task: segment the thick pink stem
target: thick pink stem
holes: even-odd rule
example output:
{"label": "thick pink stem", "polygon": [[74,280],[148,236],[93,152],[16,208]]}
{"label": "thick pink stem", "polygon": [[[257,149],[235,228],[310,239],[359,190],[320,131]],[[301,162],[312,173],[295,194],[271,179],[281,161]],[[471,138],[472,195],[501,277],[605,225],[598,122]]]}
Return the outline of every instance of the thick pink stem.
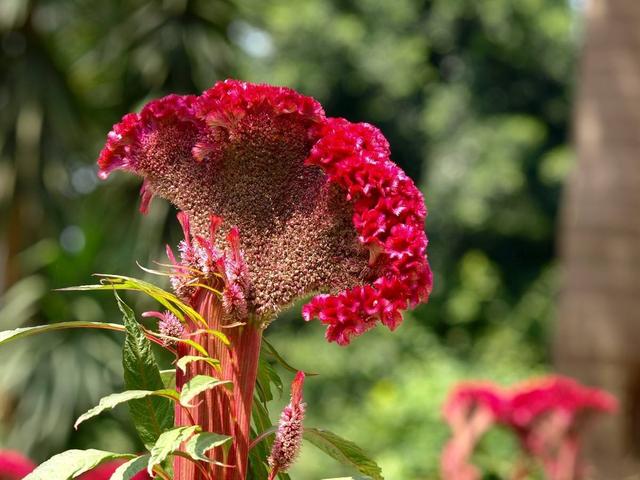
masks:
{"label": "thick pink stem", "polygon": [[[214,336],[202,334],[192,338],[206,348],[210,356],[220,361],[221,371],[216,370],[204,362],[196,362],[189,365],[185,374],[177,370],[176,383],[178,390],[190,379],[199,374],[208,375],[233,382],[233,389],[218,387],[202,394],[194,400],[195,406],[189,409],[189,414],[181,407],[176,407],[175,426],[191,425],[190,413],[196,423],[202,426],[203,430],[233,436],[233,442],[228,455],[224,456],[223,449],[217,448],[211,453],[212,458],[232,467],[222,467],[211,464],[205,465],[211,473],[208,479],[201,474],[193,463],[185,459],[177,457],[174,462],[174,480],[246,480],[247,476],[251,413],[253,397],[258,367],[262,333],[262,328],[247,319],[243,325],[226,328],[224,324],[228,319],[223,313],[221,302],[216,296],[209,292],[202,292],[199,297],[196,308],[207,321],[209,328],[221,331],[230,339],[231,346],[226,346]],[[181,343],[178,348],[178,355],[200,355],[193,349]],[[198,328],[194,326],[192,331]]]}

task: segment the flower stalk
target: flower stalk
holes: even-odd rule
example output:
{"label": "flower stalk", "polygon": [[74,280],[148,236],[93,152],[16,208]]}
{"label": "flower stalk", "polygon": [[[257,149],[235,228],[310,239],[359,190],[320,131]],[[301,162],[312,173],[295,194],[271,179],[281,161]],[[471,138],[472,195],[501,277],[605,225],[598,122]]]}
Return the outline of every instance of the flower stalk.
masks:
{"label": "flower stalk", "polygon": [[[228,454],[222,449],[215,449],[212,454],[212,459],[227,466],[211,464],[212,478],[219,480],[243,480],[247,478],[251,412],[258,367],[263,327],[260,323],[250,318],[227,329],[229,317],[225,315],[221,299],[210,291],[202,290],[194,301],[197,311],[206,319],[209,329],[225,332],[232,345],[228,346],[216,337],[203,333],[196,334],[194,340],[204,347],[211,358],[217,359],[220,363],[220,369],[212,373],[211,366],[203,362],[196,362],[189,365],[185,374],[178,370],[176,376],[176,385],[179,391],[195,375],[213,375],[233,383],[233,389],[219,388],[207,391],[200,396],[201,402],[185,410],[177,406],[175,412],[176,426],[191,425],[191,418],[205,430],[231,436],[235,439]],[[206,480],[193,463],[177,456],[174,463],[175,480]],[[199,355],[192,347],[181,343],[178,347],[178,356]],[[193,324],[190,331],[196,331],[200,328]]]}

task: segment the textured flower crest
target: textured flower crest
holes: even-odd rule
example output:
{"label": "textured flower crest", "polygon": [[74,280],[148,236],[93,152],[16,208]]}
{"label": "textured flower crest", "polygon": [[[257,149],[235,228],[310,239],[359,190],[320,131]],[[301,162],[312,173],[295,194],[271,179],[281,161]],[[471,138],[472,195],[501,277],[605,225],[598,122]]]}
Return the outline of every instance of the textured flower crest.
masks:
{"label": "textured flower crest", "polygon": [[[146,212],[154,195],[168,199],[190,219],[189,236],[208,239],[209,246],[196,239],[194,251],[208,248],[212,253],[235,249],[229,270],[222,264],[222,276],[226,278],[228,302],[237,302],[237,308],[267,321],[297,299],[316,294],[302,310],[306,321],[317,317],[328,326],[326,337],[343,345],[379,322],[394,330],[401,321],[401,311],[428,299],[433,279],[426,258],[427,239],[424,230],[426,211],[421,193],[401,169],[390,160],[389,144],[379,130],[366,123],[353,124],[343,119],[326,117],[319,103],[290,89],[228,80],[215,85],[200,96],[171,95],[148,103],[139,114],[127,114],[112,130],[98,160],[102,179],[115,169],[125,169],[143,177],[141,211]],[[218,219],[213,230],[212,218]]]}

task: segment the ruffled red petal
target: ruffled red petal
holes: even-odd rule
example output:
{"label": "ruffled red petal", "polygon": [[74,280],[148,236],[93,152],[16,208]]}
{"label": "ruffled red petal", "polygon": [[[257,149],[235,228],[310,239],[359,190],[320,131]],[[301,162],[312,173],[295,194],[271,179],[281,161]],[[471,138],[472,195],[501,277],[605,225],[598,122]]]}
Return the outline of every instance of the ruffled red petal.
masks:
{"label": "ruffled red petal", "polygon": [[343,119],[328,119],[320,132],[320,138],[314,146],[306,163],[322,167],[331,181],[341,186],[346,192],[347,198],[354,203],[353,223],[361,242],[370,248],[372,264],[379,276],[371,285],[359,286],[335,295],[318,295],[302,308],[305,320],[318,318],[327,325],[327,339],[343,345],[348,344],[352,336],[361,334],[380,321],[392,330],[401,323],[401,311],[428,299],[432,286],[432,275],[426,257],[427,238],[423,228],[426,215],[422,194],[407,175],[390,160],[389,144],[379,130],[367,123],[353,124]]}
{"label": "ruffled red petal", "polygon": [[[132,113],[125,115],[119,123],[114,125],[107,137],[107,141],[99,156],[98,162],[100,178],[106,179],[112,170],[119,169],[124,169],[138,172],[143,153],[142,144],[145,137],[151,132],[167,125],[184,125],[188,128],[199,128],[198,121],[193,114],[193,105],[197,97],[190,95],[180,95],[172,94],[150,102],[138,113]],[[149,184],[145,180],[140,192],[141,199],[140,212],[146,213],[153,194]]]}

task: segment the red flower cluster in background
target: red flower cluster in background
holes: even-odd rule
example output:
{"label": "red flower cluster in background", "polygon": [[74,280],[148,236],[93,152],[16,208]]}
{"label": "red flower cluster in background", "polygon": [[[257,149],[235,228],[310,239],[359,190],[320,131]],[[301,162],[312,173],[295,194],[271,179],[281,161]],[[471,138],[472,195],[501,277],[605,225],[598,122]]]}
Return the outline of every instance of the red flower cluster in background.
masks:
{"label": "red flower cluster in background", "polygon": [[[618,407],[615,398],[601,390],[584,386],[570,378],[555,375],[525,382],[508,389],[489,383],[464,383],[456,387],[444,406],[444,416],[451,427],[453,436],[443,451],[441,461],[442,476],[446,480],[474,480],[480,478],[479,471],[469,462],[473,451],[483,434],[495,423],[509,429],[517,436],[524,454],[540,461],[548,478],[552,480],[574,480],[582,477],[583,466],[579,462],[579,429],[586,414],[601,412],[613,412]],[[523,478],[524,472],[516,472],[513,478]]]}

